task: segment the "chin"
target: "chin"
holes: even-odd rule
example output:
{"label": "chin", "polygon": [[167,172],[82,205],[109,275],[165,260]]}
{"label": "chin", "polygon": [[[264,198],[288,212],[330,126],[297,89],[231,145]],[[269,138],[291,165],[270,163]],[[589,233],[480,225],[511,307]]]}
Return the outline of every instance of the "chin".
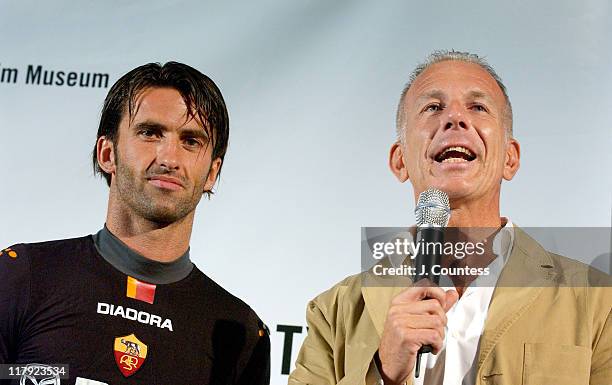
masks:
{"label": "chin", "polygon": [[155,211],[150,211],[146,213],[143,217],[147,220],[154,223],[165,224],[170,224],[175,222],[180,219],[175,211],[167,210],[153,210]]}
{"label": "chin", "polygon": [[443,180],[432,181],[427,188],[432,187],[436,188],[446,193],[451,201],[468,197],[474,192],[474,188],[462,178],[448,178]]}
{"label": "chin", "polygon": [[169,205],[168,202],[157,202],[153,199],[137,208],[140,213],[140,216],[149,221],[154,223],[165,224],[171,224],[183,218],[191,211],[189,207],[185,207],[188,205]]}

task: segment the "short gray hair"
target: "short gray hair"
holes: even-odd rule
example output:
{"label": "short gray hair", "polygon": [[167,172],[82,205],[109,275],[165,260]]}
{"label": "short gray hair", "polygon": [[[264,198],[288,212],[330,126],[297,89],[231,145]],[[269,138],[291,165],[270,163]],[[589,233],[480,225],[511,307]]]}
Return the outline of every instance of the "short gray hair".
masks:
{"label": "short gray hair", "polygon": [[508,137],[512,137],[512,127],[513,123],[512,108],[506,89],[501,79],[492,67],[488,64],[484,58],[472,53],[452,50],[437,50],[430,54],[425,61],[418,65],[411,73],[408,81],[401,94],[396,115],[396,127],[398,140],[403,139],[404,113],[404,104],[407,93],[416,78],[432,65],[438,63],[445,61],[459,61],[476,64],[489,73],[499,86],[505,98],[506,106],[504,113],[504,123],[506,126],[506,132]]}

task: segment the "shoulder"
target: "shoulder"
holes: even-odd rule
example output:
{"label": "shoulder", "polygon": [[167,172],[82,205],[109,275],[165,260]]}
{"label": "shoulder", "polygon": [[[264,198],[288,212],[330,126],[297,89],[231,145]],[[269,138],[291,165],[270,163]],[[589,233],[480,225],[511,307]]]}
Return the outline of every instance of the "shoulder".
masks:
{"label": "shoulder", "polygon": [[[197,296],[204,298],[204,306],[199,306],[202,317],[214,322],[212,340],[217,341],[223,341],[223,347],[219,348],[225,356],[232,357],[238,349],[243,352],[245,362],[241,362],[239,366],[243,367],[242,371],[245,378],[250,376],[254,378],[265,374],[265,368],[269,371],[270,333],[269,329],[256,313],[250,306],[217,283],[194,266],[195,286],[201,291]],[[246,361],[251,361],[247,365]],[[211,307],[214,311],[210,312]]]}
{"label": "shoulder", "polygon": [[564,292],[570,300],[583,306],[583,310],[596,318],[600,313],[604,318],[609,314],[612,306],[612,280],[610,275],[580,261],[548,251],[534,239],[520,229],[516,232],[519,242],[515,242],[530,263],[524,266],[536,269],[544,268],[551,286],[558,288],[559,295]]}
{"label": "shoulder", "polygon": [[608,293],[609,305],[612,304],[612,277],[608,274],[598,269],[583,262],[561,255],[550,252],[547,252],[551,262],[552,268],[551,270],[556,274],[555,281],[559,286],[564,287],[571,288],[576,292],[583,292],[588,296],[593,297],[600,293]]}
{"label": "shoulder", "polygon": [[359,317],[365,310],[365,300],[362,293],[362,289],[365,280],[369,278],[369,272],[365,272],[349,276],[340,281],[327,290],[319,294],[308,303],[306,311],[306,317],[311,325],[322,322],[325,324],[338,326],[346,322],[351,318]]}
{"label": "shoulder", "polygon": [[59,257],[72,254],[78,252],[83,251],[89,248],[92,242],[90,235],[81,237],[68,239],[54,240],[32,243],[22,243],[13,245],[1,251],[8,254],[12,252],[15,259],[19,256],[30,258],[51,257]]}
{"label": "shoulder", "polygon": [[359,301],[362,297],[361,292],[362,282],[366,277],[367,272],[351,275],[340,281],[327,290],[317,295],[310,303],[324,309],[329,309],[332,307],[337,307],[339,304],[348,303]]}
{"label": "shoulder", "polygon": [[553,262],[553,266],[558,273],[562,274],[562,279],[569,284],[573,283],[580,284],[586,284],[587,287],[590,279],[595,279],[594,284],[598,280],[603,279],[606,274],[597,269],[580,261],[561,255],[550,252],[548,254]]}
{"label": "shoulder", "polygon": [[522,229],[515,226],[515,238],[514,246],[526,257],[530,264],[525,266],[537,266],[549,269],[550,273],[555,275],[555,282],[561,286],[570,287],[589,287],[610,286],[610,275],[603,272],[585,263],[570,257],[554,253],[544,248],[537,240],[533,238]]}
{"label": "shoulder", "polygon": [[230,320],[235,320],[249,326],[249,328],[257,327],[257,330],[264,329],[267,333],[267,328],[257,314],[249,305],[239,298],[231,293],[205,274],[194,265],[194,272],[197,285],[202,290],[202,294],[205,298],[208,306],[214,306],[219,317]]}
{"label": "shoulder", "polygon": [[603,311],[604,314],[609,314],[612,309],[612,276],[593,267],[582,262],[557,254],[549,253],[554,266],[555,270],[558,275],[556,280],[560,286],[571,288],[576,295],[584,296],[591,311]]}
{"label": "shoulder", "polygon": [[75,262],[82,259],[83,255],[91,253],[93,243],[90,236],[82,236],[84,237],[31,243],[24,243],[16,244],[2,250],[2,254],[0,254],[0,264],[4,254],[13,259],[15,263],[22,265],[28,265],[31,270],[60,268],[64,268],[74,266]]}

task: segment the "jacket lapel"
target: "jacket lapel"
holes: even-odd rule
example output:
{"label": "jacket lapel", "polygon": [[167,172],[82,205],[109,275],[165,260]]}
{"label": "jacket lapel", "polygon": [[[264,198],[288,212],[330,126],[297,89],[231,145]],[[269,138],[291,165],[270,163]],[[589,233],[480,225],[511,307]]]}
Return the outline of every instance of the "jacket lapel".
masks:
{"label": "jacket lapel", "polygon": [[[515,239],[511,255],[499,278],[490,303],[479,347],[479,353],[478,368],[481,368],[500,339],[515,321],[519,319],[538,297],[544,287],[550,286],[557,274],[554,269],[553,262],[548,253],[534,240],[519,228],[515,226]],[[490,368],[491,373],[482,373],[486,376],[498,374],[494,368]]]}
{"label": "jacket lapel", "polygon": [[[373,268],[362,275],[361,292],[364,299],[366,309],[374,325],[379,337],[381,337],[383,332],[387,313],[393,298],[401,292],[412,285],[412,280],[406,276],[378,276],[373,273]],[[394,265],[388,258],[383,260],[379,264],[383,267],[390,267]],[[408,257],[401,263],[405,265],[412,265],[413,261]]]}
{"label": "jacket lapel", "polygon": [[381,338],[387,313],[393,298],[407,287],[400,287],[396,286],[388,287],[364,286],[361,289],[367,311],[374,325],[379,337]]}

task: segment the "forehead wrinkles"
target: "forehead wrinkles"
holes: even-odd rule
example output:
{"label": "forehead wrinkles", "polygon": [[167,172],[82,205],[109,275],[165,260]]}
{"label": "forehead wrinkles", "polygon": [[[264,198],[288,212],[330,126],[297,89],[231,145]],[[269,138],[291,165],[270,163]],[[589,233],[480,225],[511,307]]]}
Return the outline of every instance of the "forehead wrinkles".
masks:
{"label": "forehead wrinkles", "polygon": [[[432,99],[444,101],[448,101],[448,93],[445,91],[437,88],[429,90],[421,94],[416,98],[415,105],[419,106],[423,104]],[[487,92],[485,92],[478,88],[472,88],[470,89],[463,89],[459,90],[461,97],[467,101],[479,100],[483,100],[489,103],[494,103],[494,101]]]}
{"label": "forehead wrinkles", "polygon": [[409,111],[425,98],[437,97],[441,99],[445,96],[458,91],[462,97],[471,97],[469,98],[483,97],[496,104],[500,111],[505,105],[505,100],[502,91],[495,80],[486,71],[476,64],[459,62],[446,61],[446,62],[437,63],[428,68],[420,75],[415,80],[413,84],[408,91],[404,106],[405,112]]}

